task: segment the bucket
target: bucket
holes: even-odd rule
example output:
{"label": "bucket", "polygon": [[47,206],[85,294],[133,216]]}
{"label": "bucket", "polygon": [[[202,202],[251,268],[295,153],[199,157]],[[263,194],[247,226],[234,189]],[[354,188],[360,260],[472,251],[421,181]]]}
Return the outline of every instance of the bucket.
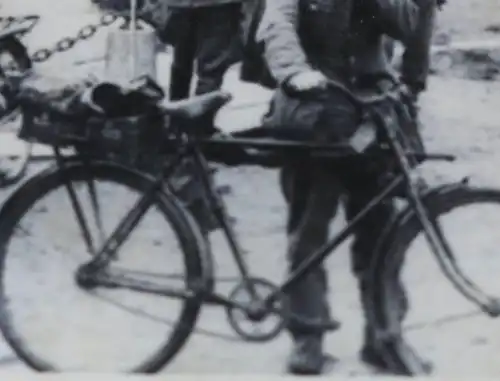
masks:
{"label": "bucket", "polygon": [[130,22],[126,21],[123,25],[110,30],[106,42],[105,80],[114,83],[121,84],[125,84],[138,77],[146,75],[156,81],[157,77],[156,59],[157,47],[157,37],[154,29],[145,23],[139,21],[135,30],[129,27]]}

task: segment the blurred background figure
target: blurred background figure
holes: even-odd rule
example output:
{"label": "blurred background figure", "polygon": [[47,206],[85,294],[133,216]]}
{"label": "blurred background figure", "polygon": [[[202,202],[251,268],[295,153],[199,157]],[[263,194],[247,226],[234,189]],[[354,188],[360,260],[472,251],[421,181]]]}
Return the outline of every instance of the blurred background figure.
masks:
{"label": "blurred background figure", "polygon": [[[193,78],[196,73],[197,81],[194,91],[198,95],[217,90],[222,86],[224,75],[230,66],[240,60],[240,40],[239,36],[241,16],[241,0],[158,0],[166,2],[168,8],[163,27],[159,32],[160,39],[165,43],[173,46],[173,59],[171,69],[169,96],[170,100],[179,100],[189,97]],[[213,124],[215,115],[207,115],[202,123]]]}
{"label": "blurred background figure", "polygon": [[170,8],[170,14],[163,35],[170,35],[169,40],[174,48],[170,92],[170,99],[175,100],[182,99],[189,96],[194,69],[196,63],[196,73],[198,80],[195,90],[195,94],[201,94],[216,90],[221,87],[224,74],[230,66],[239,60],[239,36],[241,8],[241,0],[162,0],[167,2]]}

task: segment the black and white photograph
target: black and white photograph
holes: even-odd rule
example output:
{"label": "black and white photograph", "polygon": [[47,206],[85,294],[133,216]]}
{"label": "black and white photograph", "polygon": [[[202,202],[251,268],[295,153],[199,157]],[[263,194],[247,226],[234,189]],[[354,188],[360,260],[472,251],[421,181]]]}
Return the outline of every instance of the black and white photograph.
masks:
{"label": "black and white photograph", "polygon": [[377,376],[500,377],[500,135],[500,0],[0,0],[0,375],[75,374],[117,374],[368,377]]}

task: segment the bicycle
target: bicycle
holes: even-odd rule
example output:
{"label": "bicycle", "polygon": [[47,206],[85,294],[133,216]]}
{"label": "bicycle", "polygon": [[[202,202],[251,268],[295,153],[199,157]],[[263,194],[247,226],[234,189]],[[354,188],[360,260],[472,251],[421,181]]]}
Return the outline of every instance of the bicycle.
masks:
{"label": "bicycle", "polygon": [[[189,123],[206,112],[215,112],[232,98],[225,92],[216,92],[184,101],[162,104],[159,114],[174,116],[185,121],[183,125],[171,126],[160,142],[171,158],[154,177],[114,163],[89,160],[82,148],[79,155],[63,155],[60,148],[65,145],[81,146],[89,143],[89,131],[85,130],[78,135],[60,136],[53,148],[57,165],[37,174],[23,184],[5,203],[0,211],[0,278],[0,328],[12,349],[26,364],[38,371],[63,371],[61,367],[44,359],[44,353],[34,353],[15,327],[15,318],[10,312],[5,287],[7,251],[18,223],[37,202],[54,189],[66,189],[89,254],[73,275],[77,286],[88,293],[101,289],[121,289],[178,299],[183,302],[182,312],[176,322],[174,332],[145,360],[124,371],[150,373],[158,372],[177,355],[186,343],[195,326],[203,304],[224,306],[231,328],[247,341],[262,342],[275,338],[291,319],[297,319],[313,328],[326,328],[292,315],[287,311],[286,292],[313,268],[323,261],[352,234],[357,224],[375,205],[391,197],[405,197],[410,203],[387,226],[376,247],[370,279],[372,285],[370,314],[379,334],[378,343],[393,371],[398,374],[415,375],[425,372],[412,349],[402,340],[401,322],[392,314],[391,285],[394,279],[394,263],[404,254],[408,241],[422,230],[446,276],[460,293],[492,317],[500,316],[500,300],[486,295],[473,284],[458,266],[437,221],[437,217],[453,208],[481,203],[500,204],[500,191],[496,189],[474,188],[463,181],[434,188],[423,188],[414,168],[424,161],[435,160],[454,161],[453,155],[410,152],[404,149],[395,119],[389,120],[373,110],[375,105],[387,102],[402,107],[408,99],[404,86],[398,84],[382,94],[365,98],[358,97],[342,86],[331,82],[332,87],[343,92],[361,109],[369,113],[376,129],[377,145],[360,153],[345,144],[310,143],[292,129],[268,129],[260,126],[226,136],[207,134]],[[397,166],[393,177],[386,180],[370,203],[326,245],[308,258],[279,286],[250,274],[221,198],[214,190],[208,176],[208,161],[234,166],[246,164],[278,168],[290,155],[338,166],[364,163],[368,160],[391,161]],[[113,268],[112,264],[118,257],[118,251],[137,226],[147,211],[154,207],[161,211],[162,217],[173,229],[182,249],[185,288],[169,288],[133,277]],[[198,226],[168,185],[169,176],[185,156],[192,157],[212,208],[219,221],[242,280],[227,297],[215,292],[214,265],[211,252]],[[76,196],[73,184],[83,181],[90,196],[94,217],[99,220],[99,204],[96,198],[95,183],[101,180],[134,189],[141,195],[110,235],[102,238],[102,243],[96,248],[81,205]],[[242,323],[249,322],[259,327],[272,317],[278,318],[268,330],[260,332],[248,332]],[[241,302],[242,295],[250,298]]]}

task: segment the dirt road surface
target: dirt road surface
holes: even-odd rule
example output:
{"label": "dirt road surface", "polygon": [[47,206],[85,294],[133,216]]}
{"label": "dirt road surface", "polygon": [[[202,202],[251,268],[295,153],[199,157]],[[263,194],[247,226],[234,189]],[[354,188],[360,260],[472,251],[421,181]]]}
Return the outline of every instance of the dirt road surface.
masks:
{"label": "dirt road surface", "polygon": [[[498,172],[500,162],[500,83],[433,77],[421,104],[425,138],[429,151],[442,151],[456,154],[460,160],[455,163],[434,163],[424,166],[423,172],[432,184],[459,180],[464,176],[470,176],[473,183],[500,187]],[[409,336],[420,352],[436,362],[439,374],[499,377],[500,369],[497,360],[500,343],[500,323],[472,313],[473,309],[446,286],[434,263],[422,254],[413,259],[409,276],[411,280],[412,312],[408,324],[413,327]],[[84,332],[84,319],[93,317],[97,310],[65,283],[53,280],[62,274],[69,274],[66,253],[56,249],[45,261],[39,250],[18,239],[21,249],[30,256],[13,267],[18,273],[19,288],[14,291],[22,308],[25,300],[25,330],[37,336],[39,349],[53,350],[61,356],[64,351],[62,334],[74,338],[72,350],[66,350],[67,358],[93,352],[97,358],[104,331],[99,330]],[[237,228],[243,245],[248,251],[247,259],[253,272],[271,280],[278,281],[283,276],[285,239],[284,232],[285,208],[277,187],[277,173],[256,168],[221,169],[217,182],[231,185],[234,191],[227,199],[229,212],[238,219]],[[269,344],[246,344],[236,337],[227,324],[222,310],[207,307],[200,318],[198,328],[184,350],[164,372],[171,373],[200,374],[218,373],[257,374],[282,374],[289,344],[288,336],[283,335]],[[356,283],[349,271],[349,255],[347,243],[327,263],[332,292],[331,300],[334,311],[343,324],[341,330],[327,337],[327,351],[340,360],[329,369],[332,375],[365,375],[374,373],[357,361],[357,352],[361,344],[362,315],[356,290]],[[467,264],[477,268],[479,278],[494,280],[489,283],[500,296],[498,276],[500,256],[484,257],[486,251],[478,247],[498,235],[496,224],[487,219],[485,211],[472,220],[451,221],[452,237],[456,237],[458,248],[465,249]],[[496,22],[500,2],[491,0],[486,7],[483,2],[458,0],[450,4],[448,13],[443,13],[440,32],[457,39],[478,38],[492,33],[484,30]],[[234,72],[229,74],[224,86],[235,94],[235,100],[219,114],[219,124],[228,131],[255,124],[266,107],[268,92],[237,82]],[[76,12],[63,6],[64,2],[50,0],[56,10],[48,15],[53,25],[42,24],[40,33],[33,36],[33,47],[54,41],[69,28],[75,29]],[[63,220],[65,215],[59,212],[53,217],[37,224],[35,216],[29,223],[38,232],[31,235],[38,244],[40,237],[52,237],[46,244],[68,247],[72,242],[70,225]],[[115,345],[125,347],[125,333],[148,337],[147,322],[129,314],[116,315],[108,311],[115,334]],[[219,232],[211,237],[218,277],[235,276],[236,269]],[[13,356],[6,343],[0,345],[0,372],[27,372],[26,368]],[[90,53],[88,46],[46,65],[47,69],[58,70],[77,57],[92,57],[101,48],[94,48]],[[136,244],[136,252],[146,251],[153,259],[146,264],[159,269],[163,264],[163,248],[146,249]],[[107,193],[105,202],[111,204],[115,214],[122,213],[126,203],[120,203],[117,195]],[[169,317],[165,310],[157,311],[164,303],[150,300],[141,305]],[[164,238],[161,229],[153,224],[145,239]],[[54,196],[50,208],[64,209],[64,202]],[[139,345],[126,351],[132,360],[143,348]],[[5,12],[19,10],[12,0],[5,3]],[[95,17],[91,10],[82,5],[79,9],[89,19]],[[332,233],[344,223],[341,215],[332,225]],[[56,11],[72,15],[57,23]],[[22,6],[29,13],[32,2],[25,0]],[[226,293],[231,286],[220,284],[220,289]],[[33,8],[33,12],[45,12],[43,7]],[[7,148],[11,141],[6,138],[2,148]],[[6,189],[1,196],[3,200],[11,191]],[[146,265],[142,261],[135,259],[133,264]],[[65,333],[64,328],[72,327],[72,333]],[[39,170],[41,166],[33,166],[32,172]],[[43,290],[52,292],[51,296],[43,294]],[[90,70],[88,65],[77,72]],[[157,324],[156,329],[165,328]]]}

